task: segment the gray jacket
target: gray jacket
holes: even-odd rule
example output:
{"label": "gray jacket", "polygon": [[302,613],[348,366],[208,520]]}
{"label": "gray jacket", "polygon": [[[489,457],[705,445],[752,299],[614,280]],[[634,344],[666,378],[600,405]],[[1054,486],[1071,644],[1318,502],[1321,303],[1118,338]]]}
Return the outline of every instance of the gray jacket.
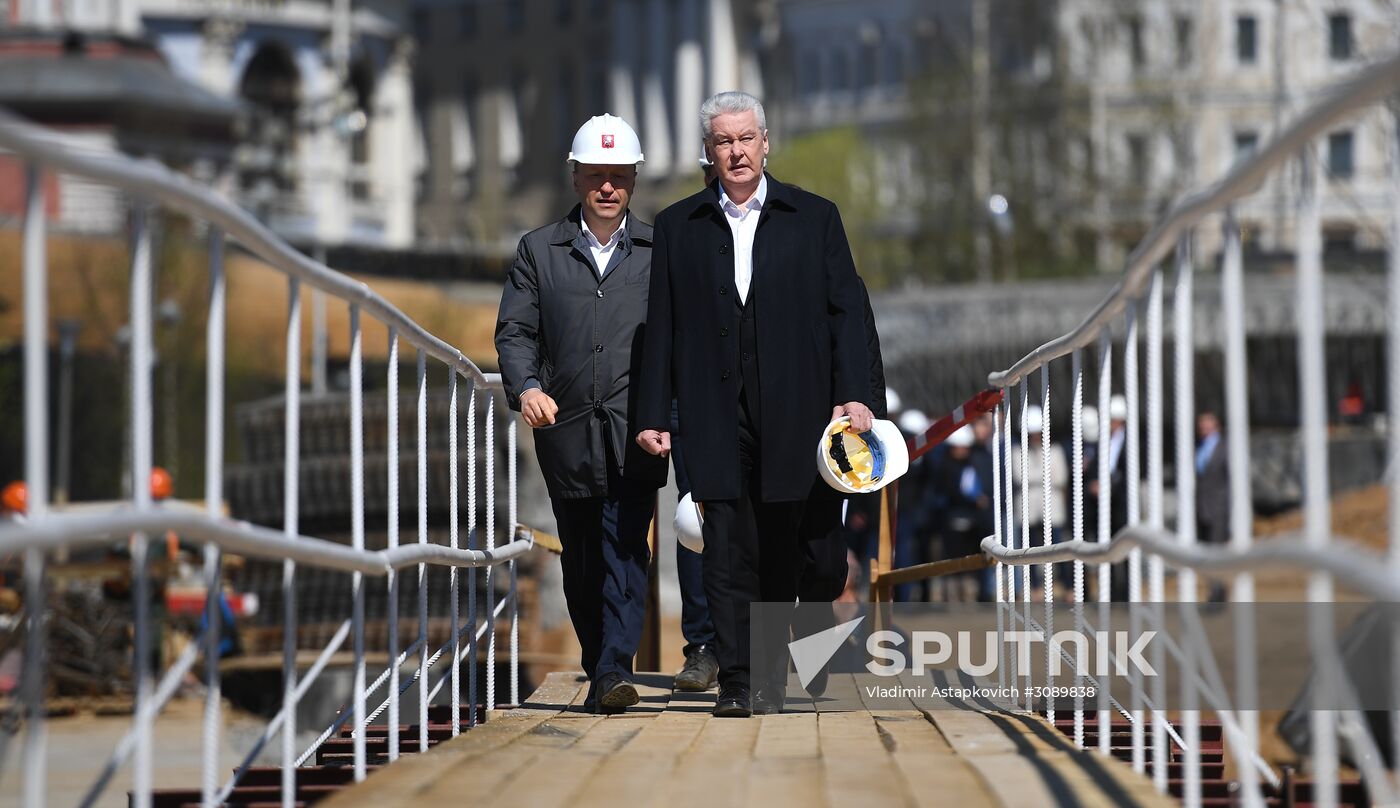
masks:
{"label": "gray jacket", "polygon": [[665,484],[667,469],[665,460],[648,455],[629,438],[637,432],[635,390],[631,384],[640,363],[650,284],[652,227],[629,213],[622,238],[605,273],[600,278],[580,224],[580,210],[577,206],[563,219],[524,235],[503,289],[495,338],[508,405],[519,412],[521,392],[540,386],[559,406],[555,424],[534,430],[537,457],[551,496],[565,499],[621,494],[615,489],[620,477],[630,491],[653,489]]}

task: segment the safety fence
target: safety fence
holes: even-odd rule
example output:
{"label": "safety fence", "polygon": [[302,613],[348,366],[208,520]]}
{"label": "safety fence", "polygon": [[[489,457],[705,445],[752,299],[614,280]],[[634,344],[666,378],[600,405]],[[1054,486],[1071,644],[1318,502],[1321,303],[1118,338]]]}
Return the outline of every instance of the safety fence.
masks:
{"label": "safety fence", "polygon": [[[1385,558],[1332,536],[1328,480],[1324,299],[1317,143],[1334,126],[1366,109],[1392,100],[1400,85],[1400,57],[1365,68],[1306,107],[1268,142],[1211,187],[1183,199],[1161,218],[1130,256],[1121,282],[1079,326],[988,379],[1006,397],[994,409],[994,534],[982,542],[983,552],[995,560],[996,597],[1006,618],[1004,626],[1052,633],[1055,562],[1072,562],[1072,598],[1077,605],[1086,602],[1086,564],[1096,571],[1099,604],[1111,597],[1110,562],[1126,558],[1127,598],[1161,631],[1167,567],[1176,568],[1177,602],[1196,602],[1199,574],[1228,577],[1230,600],[1241,605],[1255,602],[1254,574],[1265,567],[1285,567],[1305,576],[1309,615],[1306,632],[1319,692],[1348,688],[1330,614],[1335,581],[1382,603],[1400,600],[1400,476],[1390,475],[1389,554]],[[1246,285],[1235,205],[1274,174],[1296,183],[1296,287],[1303,480],[1303,525],[1300,538],[1253,543],[1245,320]],[[1236,647],[1234,692],[1224,689],[1209,648],[1196,631],[1184,630],[1154,648],[1159,664],[1168,653],[1181,668],[1179,734],[1165,709],[1169,684],[1161,664],[1149,687],[1137,678],[1132,709],[1124,710],[1100,687],[1096,706],[1076,698],[1072,708],[1074,739],[1083,746],[1086,718],[1097,723],[1098,749],[1109,754],[1111,715],[1121,711],[1131,724],[1131,763],[1140,773],[1149,770],[1158,789],[1166,792],[1171,761],[1182,761],[1184,804],[1202,805],[1201,707],[1215,712],[1236,766],[1242,804],[1258,806],[1280,785],[1280,775],[1262,757],[1256,694],[1259,632],[1251,608],[1231,609]],[[1223,228],[1221,315],[1212,326],[1222,329],[1225,364],[1224,406],[1230,509],[1228,545],[1198,545],[1196,510],[1193,242],[1200,228],[1217,220]],[[1397,804],[1400,786],[1381,761],[1376,739],[1359,710],[1315,708],[1308,712],[1315,805],[1338,804],[1340,743],[1346,743],[1374,804]],[[1048,447],[1051,405],[1070,411],[1070,540],[1054,545],[1049,511],[1039,536],[1031,535],[1028,410],[1041,408],[1042,444]],[[1086,380],[1097,381],[1098,412],[1108,415],[1115,393],[1125,397],[1126,525],[1111,536],[1113,490],[1109,451],[1098,451],[1096,471],[1085,470],[1082,421]],[[1400,385],[1400,205],[1393,205],[1388,254],[1388,407],[1394,424]],[[1176,517],[1169,526],[1165,512],[1164,313],[1169,271],[1173,325],[1173,414]],[[1097,480],[1097,536],[1085,536],[1086,482]],[[1040,565],[1046,610],[1040,620],[1031,601],[1031,566]],[[1071,362],[1071,389],[1051,391],[1051,363]],[[1050,451],[1040,451],[1043,502],[1052,509]],[[1393,199],[1400,200],[1394,121],[1388,128]],[[1043,679],[1033,668],[1014,671],[1024,685],[1049,679],[1053,648],[1048,642]],[[1389,455],[1400,456],[1400,431],[1389,429]],[[1114,388],[1114,353],[1122,358],[1121,388]],[[1052,695],[1040,705],[1053,721],[1058,706]],[[1146,368],[1139,368],[1139,344],[1143,344]]]}
{"label": "safety fence", "polygon": [[[153,727],[157,717],[202,656],[207,693],[203,715],[201,804],[223,803],[267,744],[280,740],[280,800],[288,808],[297,801],[297,771],[328,738],[351,727],[354,780],[366,777],[369,725],[387,711],[389,761],[399,757],[401,697],[417,684],[417,750],[429,747],[429,705],[446,686],[450,695],[452,736],[478,721],[478,699],[488,711],[496,707],[497,621],[508,621],[509,701],[519,704],[519,620],[516,561],[537,544],[533,532],[517,527],[516,420],[498,407],[500,375],[484,373],[455,348],[429,333],[372,289],[296,251],[242,209],[158,163],[85,150],[0,109],[0,146],[27,163],[22,265],[23,272],[25,475],[29,502],[26,515],[0,526],[0,548],[23,556],[26,645],[17,711],[23,734],[19,763],[25,808],[45,805],[49,748],[45,727],[46,567],[55,553],[125,542],[130,547],[133,615],[132,686],[135,695],[132,724],[80,804],[93,805],[122,766],[131,765],[132,805],[142,808],[152,805]],[[146,485],[134,484],[131,498],[106,512],[63,513],[49,503],[48,328],[44,171],[78,175],[130,195],[130,478],[136,482],[152,478],[152,218],[159,210],[200,220],[208,226],[208,299],[204,509],[182,509],[155,503]],[[223,516],[226,247],[231,239],[286,278],[290,305],[286,319],[282,530],[260,527]],[[301,294],[304,286],[347,304],[349,317],[349,445],[352,537],[349,546],[299,533],[299,427],[302,396]],[[282,688],[279,708],[232,777],[220,782],[220,563],[225,553],[282,562]],[[163,673],[152,669],[150,540],[172,534],[204,547],[205,626],[200,635]],[[387,550],[366,550],[362,322],[368,316],[388,329],[387,398]],[[307,670],[298,675],[298,607],[295,595],[298,566],[348,572],[344,620]],[[428,369],[430,361],[447,366],[450,523],[446,545],[430,542],[428,527]],[[399,345],[416,351],[417,542],[399,542]],[[351,700],[307,748],[298,748],[297,706],[347,641],[354,652]],[[369,682],[365,655],[365,579],[380,579],[388,594],[388,666]],[[449,567],[451,639],[438,649],[428,646],[428,566]],[[402,575],[417,575],[418,640],[398,649],[398,591]],[[498,421],[505,425],[505,469],[497,468]],[[486,683],[477,682],[478,643],[484,644]],[[458,440],[461,398],[466,398],[466,440]],[[498,481],[505,484],[505,514],[499,514]],[[459,480],[460,446],[465,448],[466,480]],[[417,660],[412,675],[401,675],[401,667]],[[498,544],[498,522],[511,534]],[[461,540],[461,513],[466,512],[466,541]],[[478,452],[484,452],[484,473],[478,474]],[[0,747],[0,766],[5,766],[9,750]],[[466,620],[458,610],[465,591]],[[478,614],[478,588],[486,607]]]}

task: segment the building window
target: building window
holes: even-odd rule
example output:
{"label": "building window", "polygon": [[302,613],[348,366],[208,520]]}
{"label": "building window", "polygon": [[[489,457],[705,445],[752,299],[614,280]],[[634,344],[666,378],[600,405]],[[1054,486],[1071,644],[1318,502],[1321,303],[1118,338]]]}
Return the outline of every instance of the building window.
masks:
{"label": "building window", "polygon": [[1236,163],[1248,158],[1257,148],[1259,138],[1256,131],[1237,131],[1234,135],[1234,159]]}
{"label": "building window", "polygon": [[831,79],[830,86],[834,92],[845,93],[851,90],[852,79],[849,58],[843,50],[836,49],[831,52]]}
{"label": "building window", "polygon": [[1134,184],[1141,188],[1146,187],[1148,180],[1148,144],[1145,135],[1135,134],[1127,136],[1127,142],[1130,174]]}
{"label": "building window", "polygon": [[506,29],[508,33],[515,34],[519,33],[524,29],[525,23],[525,0],[514,0],[506,3]]}
{"label": "building window", "polygon": [[1135,69],[1140,69],[1146,66],[1147,58],[1145,47],[1143,27],[1143,21],[1140,16],[1134,15],[1125,19],[1131,51],[1132,64]]}
{"label": "building window", "polygon": [[458,19],[459,29],[459,35],[463,38],[469,38],[474,36],[476,32],[477,22],[477,8],[475,4],[471,3],[467,3],[461,7]]}
{"label": "building window", "polygon": [[879,53],[875,45],[870,44],[861,46],[858,58],[858,89],[863,92],[873,89],[878,82],[878,69]]}
{"label": "building window", "polygon": [[1176,49],[1176,63],[1178,67],[1188,67],[1194,60],[1194,26],[1192,18],[1185,16],[1178,16],[1175,21]]}
{"label": "building window", "polygon": [[1348,60],[1353,57],[1354,45],[1351,15],[1344,13],[1337,13],[1328,15],[1329,31],[1329,47],[1330,59],[1338,61]]}
{"label": "building window", "polygon": [[1328,160],[1327,165],[1328,171],[1333,179],[1348,180],[1354,176],[1354,137],[1351,131],[1331,133],[1328,138]]}
{"label": "building window", "polygon": [[1257,38],[1257,19],[1252,15],[1239,15],[1236,20],[1236,51],[1237,61],[1241,64],[1255,64],[1257,60],[1258,43]]}

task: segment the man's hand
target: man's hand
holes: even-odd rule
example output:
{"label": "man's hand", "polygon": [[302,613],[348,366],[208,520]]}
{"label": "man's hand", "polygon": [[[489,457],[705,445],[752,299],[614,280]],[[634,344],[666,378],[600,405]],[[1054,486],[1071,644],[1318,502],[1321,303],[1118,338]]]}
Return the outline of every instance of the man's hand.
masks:
{"label": "man's hand", "polygon": [[554,424],[558,409],[556,402],[539,388],[531,388],[523,393],[520,397],[522,414],[527,424],[533,428]]}
{"label": "man's hand", "polygon": [[651,455],[662,457],[667,457],[671,449],[671,437],[669,432],[652,429],[640,431],[636,438],[638,445]]}
{"label": "man's hand", "polygon": [[871,410],[861,402],[853,401],[834,408],[831,416],[832,420],[844,415],[850,417],[851,429],[856,432],[865,432],[871,428],[874,419]]}

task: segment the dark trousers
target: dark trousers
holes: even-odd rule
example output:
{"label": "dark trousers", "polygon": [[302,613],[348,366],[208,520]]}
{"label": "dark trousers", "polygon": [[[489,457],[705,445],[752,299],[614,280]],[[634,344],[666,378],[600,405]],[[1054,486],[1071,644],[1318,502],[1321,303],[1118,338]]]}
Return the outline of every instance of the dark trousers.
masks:
{"label": "dark trousers", "polygon": [[[686,645],[683,652],[688,655],[701,645],[714,645],[715,635],[704,590],[704,575],[703,556],[676,542],[676,565],[682,605],[681,626]],[[688,479],[683,462],[683,447],[680,439],[677,406],[673,399],[671,422],[672,443],[671,455],[679,497],[684,497],[690,490]]]}
{"label": "dark trousers", "polygon": [[645,617],[649,556],[647,534],[654,507],[654,492],[631,492],[617,496],[551,500],[562,545],[563,582],[570,617],[582,649],[581,663],[592,684],[605,674],[615,672],[627,678],[631,677],[634,656],[639,646]]}
{"label": "dark trousers", "polygon": [[714,627],[721,685],[767,685],[777,674],[778,657],[786,661],[788,624],[773,620],[762,640],[771,658],[751,666],[750,607],[755,602],[793,603],[796,599],[799,574],[798,529],[805,502],[764,502],[761,496],[760,436],[746,400],[741,392],[738,417],[740,494],[735,500],[712,500],[704,502],[704,569],[705,591]]}
{"label": "dark trousers", "polygon": [[832,603],[844,590],[848,574],[847,549],[841,516],[844,499],[823,482],[818,480],[808,498],[799,531],[799,544],[801,552],[801,573],[798,585],[798,602],[793,614],[792,633],[795,638],[805,637],[834,626],[835,620]]}

